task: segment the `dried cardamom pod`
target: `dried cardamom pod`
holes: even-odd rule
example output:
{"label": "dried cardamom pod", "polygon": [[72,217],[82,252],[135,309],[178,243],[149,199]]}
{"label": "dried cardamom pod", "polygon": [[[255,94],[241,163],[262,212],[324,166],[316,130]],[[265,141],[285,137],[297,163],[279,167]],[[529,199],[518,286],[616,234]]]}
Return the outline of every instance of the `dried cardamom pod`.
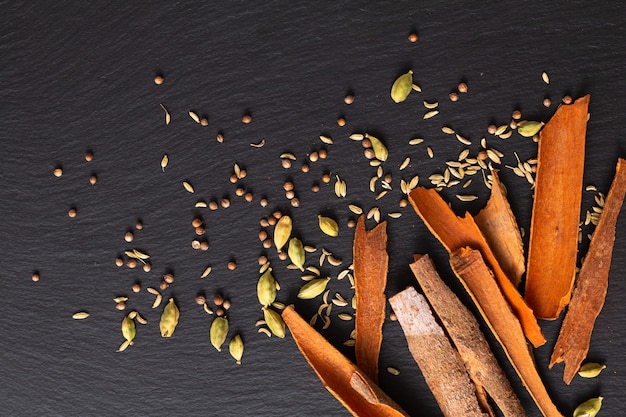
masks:
{"label": "dried cardamom pod", "polygon": [[173,298],[170,298],[168,304],[164,308],[160,321],[160,329],[162,337],[171,337],[178,323],[179,317],[179,311],[175,303]]}
{"label": "dried cardamom pod", "polygon": [[237,333],[231,340],[229,344],[229,352],[234,359],[235,359],[237,364],[240,365],[244,350],[244,345],[241,336]]}
{"label": "dried cardamom pod", "polygon": [[276,336],[280,338],[285,338],[285,324],[281,316],[276,312],[266,307],[263,307],[264,319],[271,332]]}
{"label": "dried cardamom pod", "polygon": [[130,317],[126,316],[125,316],[122,322],[121,329],[122,334],[126,341],[130,342],[131,344],[136,335],[136,330],[135,323]]}
{"label": "dried cardamom pod", "polygon": [[217,349],[215,350],[221,351],[221,347],[226,339],[228,332],[229,327],[228,320],[223,317],[216,317],[213,321],[210,330],[210,338],[211,344]]}
{"label": "dried cardamom pod", "polygon": [[304,271],[305,255],[304,248],[302,242],[298,238],[294,237],[289,242],[288,255],[292,263],[298,267],[302,271]]}
{"label": "dried cardamom pod", "polygon": [[601,408],[603,397],[599,397],[595,398],[592,398],[586,401],[581,404],[574,410],[573,417],[594,417],[597,415]]}
{"label": "dried cardamom pod", "polygon": [[280,251],[287,242],[291,234],[292,228],[292,220],[289,216],[283,215],[276,224],[274,231],[274,242],[278,252]]}
{"label": "dried cardamom pod", "polygon": [[544,124],[543,122],[533,121],[522,121],[517,124],[517,130],[520,135],[526,137],[531,137],[540,131]]}
{"label": "dried cardamom pod", "polygon": [[605,369],[607,365],[596,363],[590,362],[582,365],[578,372],[579,375],[584,378],[593,378],[599,375],[603,369]]}
{"label": "dried cardamom pod", "polygon": [[412,75],[414,71],[410,70],[408,72],[398,77],[393,84],[391,88],[391,97],[394,102],[399,103],[405,100],[408,96],[412,90],[413,80]]}
{"label": "dried cardamom pod", "polygon": [[331,219],[331,218],[318,215],[319,227],[324,233],[332,237],[336,237],[338,234],[339,227],[335,220]]}
{"label": "dried cardamom pod", "polygon": [[370,141],[372,148],[374,152],[374,156],[380,161],[386,161],[388,157],[388,151],[387,149],[380,139],[366,133],[366,136]]}
{"label": "dried cardamom pod", "polygon": [[325,278],[317,278],[310,281],[303,285],[300,289],[298,293],[297,297],[301,299],[310,299],[314,298],[323,293],[330,279],[329,276]]}
{"label": "dried cardamom pod", "polygon": [[276,297],[276,283],[274,278],[271,273],[271,269],[267,269],[260,277],[257,286],[257,293],[258,299],[261,305],[265,306],[269,306],[275,301]]}

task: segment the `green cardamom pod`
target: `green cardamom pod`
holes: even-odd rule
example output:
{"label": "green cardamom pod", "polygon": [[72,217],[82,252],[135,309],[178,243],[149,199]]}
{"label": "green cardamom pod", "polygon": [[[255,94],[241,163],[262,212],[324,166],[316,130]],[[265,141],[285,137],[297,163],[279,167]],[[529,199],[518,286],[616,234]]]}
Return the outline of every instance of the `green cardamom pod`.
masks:
{"label": "green cardamom pod", "polygon": [[310,299],[314,298],[323,293],[330,279],[329,277],[325,278],[317,278],[310,281],[303,285],[300,289],[298,293],[297,297],[301,299]]}
{"label": "green cardamom pod", "polygon": [[289,216],[283,215],[276,224],[274,231],[274,242],[278,252],[280,252],[283,247],[287,242],[291,234],[292,228],[292,220]]}
{"label": "green cardamom pod", "polygon": [[332,237],[336,237],[338,234],[339,227],[335,220],[331,219],[331,218],[318,215],[319,227],[324,233]]}
{"label": "green cardamom pod", "polygon": [[130,316],[125,316],[122,322],[121,329],[122,334],[126,341],[130,343],[133,341],[136,335],[136,328],[134,320],[129,317]]}
{"label": "green cardamom pod", "polygon": [[531,137],[540,131],[544,124],[543,122],[533,121],[522,121],[517,124],[517,130],[520,135],[526,137]]}
{"label": "green cardamom pod", "polygon": [[244,350],[244,345],[241,336],[237,333],[231,340],[229,344],[229,352],[231,356],[235,359],[237,364],[240,365]]}
{"label": "green cardamom pod", "polygon": [[371,145],[374,152],[374,156],[380,161],[386,161],[388,157],[388,150],[385,146],[380,139],[366,133],[366,137],[370,140]]}
{"label": "green cardamom pod", "polygon": [[261,305],[266,306],[271,305],[275,301],[276,297],[276,285],[274,277],[271,273],[271,269],[268,269],[263,273],[259,279],[257,286],[257,293],[258,299]]}
{"label": "green cardamom pod", "polygon": [[164,308],[160,321],[160,329],[162,337],[171,337],[178,323],[179,317],[179,311],[175,303],[173,298],[170,298],[168,304]]}
{"label": "green cardamom pod", "polygon": [[594,417],[597,415],[601,408],[603,397],[599,397],[595,398],[592,398],[586,401],[581,404],[574,410],[573,417]]}
{"label": "green cardamom pod", "polygon": [[604,368],[607,366],[602,364],[590,362],[582,365],[578,372],[579,375],[584,378],[593,378],[599,375]]}
{"label": "green cardamom pod", "polygon": [[302,242],[297,238],[295,237],[290,240],[288,250],[288,255],[292,263],[296,266],[302,271],[304,271],[305,255],[304,248]]}
{"label": "green cardamom pod", "polygon": [[393,84],[391,88],[391,97],[394,102],[399,103],[404,101],[412,91],[413,78],[412,77],[413,71],[409,70],[408,72],[398,77]]}
{"label": "green cardamom pod", "polygon": [[223,317],[216,317],[213,321],[210,330],[210,338],[211,344],[217,349],[215,350],[221,351],[221,347],[226,339],[228,332],[229,327],[228,320]]}
{"label": "green cardamom pod", "polygon": [[263,307],[264,319],[271,332],[276,336],[280,338],[285,338],[285,324],[281,316],[276,312],[266,307]]}

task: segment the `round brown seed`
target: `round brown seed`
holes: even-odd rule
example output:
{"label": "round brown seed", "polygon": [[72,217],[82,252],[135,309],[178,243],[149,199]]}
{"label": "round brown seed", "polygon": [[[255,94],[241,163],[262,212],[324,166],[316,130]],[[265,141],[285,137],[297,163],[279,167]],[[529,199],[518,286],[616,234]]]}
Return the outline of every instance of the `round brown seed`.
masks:
{"label": "round brown seed", "polygon": [[301,171],[305,173],[309,172],[310,168],[308,164],[307,163],[303,163],[302,168],[301,166]]}
{"label": "round brown seed", "polygon": [[375,157],[375,153],[372,148],[367,148],[365,149],[364,150],[364,155],[366,159],[370,160],[374,158]]}
{"label": "round brown seed", "polygon": [[315,193],[319,192],[320,188],[318,184],[313,184],[311,188],[311,191]]}
{"label": "round brown seed", "polygon": [[237,266],[235,261],[230,261],[229,263],[228,261],[227,268],[232,271],[233,270],[235,270]]}
{"label": "round brown seed", "polygon": [[517,110],[514,110],[512,113],[512,117],[514,120],[518,120],[520,119],[522,115],[521,116],[521,111]]}
{"label": "round brown seed", "polygon": [[364,138],[361,142],[362,147],[365,148],[371,148],[371,143],[370,139],[366,138]]}
{"label": "round brown seed", "polygon": [[468,89],[468,87],[466,83],[462,82],[460,82],[457,88],[460,93],[467,93]]}
{"label": "round brown seed", "polygon": [[223,198],[221,201],[221,206],[224,208],[228,208],[230,205],[230,200],[227,198]]}
{"label": "round brown seed", "polygon": [[293,190],[288,190],[290,191],[286,191],[285,194],[286,198],[290,200],[294,198],[295,196],[295,194]]}
{"label": "round brown seed", "polygon": [[263,265],[267,263],[268,262],[268,258],[264,255],[260,255],[258,259],[258,263],[259,265]]}
{"label": "round brown seed", "polygon": [[132,291],[135,293],[139,293],[141,290],[141,285],[138,283],[134,283],[132,287]]}
{"label": "round brown seed", "polygon": [[254,198],[252,192],[247,192],[246,194],[245,192],[244,199],[248,202],[252,202]]}
{"label": "round brown seed", "polygon": [[94,156],[92,151],[87,151],[85,155],[85,159],[87,162],[91,162],[92,161]]}
{"label": "round brown seed", "polygon": [[319,159],[319,155],[318,153],[314,151],[309,155],[309,159],[311,162],[315,162]]}
{"label": "round brown seed", "polygon": [[204,305],[206,302],[206,298],[204,295],[200,294],[195,297],[195,302],[199,305]]}
{"label": "round brown seed", "polygon": [[245,193],[245,192],[244,188],[240,187],[238,187],[235,191],[236,196],[238,196],[240,197],[244,195]]}
{"label": "round brown seed", "polygon": [[285,191],[289,191],[294,189],[294,186],[293,182],[289,181],[286,181],[283,185],[283,187]]}
{"label": "round brown seed", "polygon": [[121,257],[117,257],[115,260],[115,262],[116,266],[120,267],[123,266],[124,262],[122,258]]}
{"label": "round brown seed", "polygon": [[135,226],[136,229],[138,230],[142,230],[143,228],[143,222],[139,219],[137,219]]}
{"label": "round brown seed", "polygon": [[218,203],[216,201],[212,200],[211,202],[210,200],[208,207],[209,205],[210,210],[217,210],[218,208]]}
{"label": "round brown seed", "polygon": [[267,249],[271,248],[272,244],[272,240],[270,239],[265,239],[262,244],[263,248]]}
{"label": "round brown seed", "polygon": [[289,169],[291,166],[291,160],[287,159],[282,159],[281,162],[282,167],[285,169]]}
{"label": "round brown seed", "polygon": [[488,133],[493,135],[497,131],[497,127],[493,124],[490,124],[487,129]]}
{"label": "round brown seed", "polygon": [[200,244],[199,240],[192,240],[191,245],[193,249],[198,249],[200,248]]}
{"label": "round brown seed", "polygon": [[215,293],[213,301],[216,306],[220,306],[222,305],[224,301],[224,297],[219,293]]}
{"label": "round brown seed", "polygon": [[209,245],[207,241],[204,241],[200,242],[200,250],[205,251],[207,251],[209,249]]}
{"label": "round brown seed", "polygon": [[203,222],[200,218],[197,217],[193,219],[191,223],[192,227],[197,228],[201,226]]}
{"label": "round brown seed", "polygon": [[252,116],[249,114],[244,114],[242,117],[242,121],[244,124],[248,124],[252,122]]}
{"label": "round brown seed", "polygon": [[269,222],[267,218],[261,218],[259,222],[260,224],[260,226],[265,227],[269,226]]}
{"label": "round brown seed", "polygon": [[543,101],[543,105],[546,107],[550,107],[551,105],[551,100],[549,98],[545,98]]}
{"label": "round brown seed", "polygon": [[240,179],[242,179],[246,177],[247,175],[247,171],[244,169],[240,169],[239,176]]}
{"label": "round brown seed", "polygon": [[287,252],[283,251],[280,251],[278,255],[279,259],[284,261],[285,260],[289,257],[288,256]]}
{"label": "round brown seed", "polygon": [[567,95],[563,97],[562,102],[567,105],[567,104],[571,104],[572,102],[572,97],[568,95]]}
{"label": "round brown seed", "polygon": [[331,173],[324,173],[322,177],[322,182],[327,184],[328,183],[330,182],[331,178]]}
{"label": "round brown seed", "polygon": [[126,264],[128,268],[135,269],[137,265],[137,260],[135,259],[129,259]]}
{"label": "round brown seed", "polygon": [[120,310],[124,310],[126,308],[126,304],[124,302],[120,302],[116,304],[116,309]]}
{"label": "round brown seed", "polygon": [[217,308],[215,312],[216,316],[220,317],[224,315],[225,314],[224,309],[223,310],[220,306],[220,308]]}
{"label": "round brown seed", "polygon": [[219,143],[223,143],[224,139],[224,137],[222,133],[218,133],[216,137],[217,142]]}
{"label": "round brown seed", "polygon": [[405,199],[401,199],[399,203],[399,206],[402,207],[406,207],[408,205],[408,201]]}
{"label": "round brown seed", "polygon": [[200,124],[203,126],[208,126],[209,122],[208,124],[208,118],[204,117],[202,119],[201,117]]}
{"label": "round brown seed", "polygon": [[145,263],[143,266],[143,271],[146,272],[150,272],[151,268],[151,267],[150,263]]}
{"label": "round brown seed", "polygon": [[127,242],[132,242],[134,238],[134,237],[133,233],[131,231],[127,231],[124,236],[124,240]]}
{"label": "round brown seed", "polygon": [[265,207],[268,205],[268,201],[267,198],[262,198],[260,201],[260,206]]}
{"label": "round brown seed", "polygon": [[458,101],[459,96],[458,95],[456,92],[451,92],[449,95],[449,97],[450,101],[454,102]]}
{"label": "round brown seed", "polygon": [[40,274],[37,272],[33,272],[31,276],[32,281],[34,282],[38,282],[40,279]]}
{"label": "round brown seed", "polygon": [[292,206],[295,207],[299,207],[299,199],[296,197],[295,197],[290,200]]}
{"label": "round brown seed", "polygon": [[156,75],[154,78],[154,83],[157,85],[161,85],[164,81],[164,77],[161,75]]}
{"label": "round brown seed", "polygon": [[392,181],[392,175],[393,174],[389,173],[384,176],[384,181],[390,184]]}
{"label": "round brown seed", "polygon": [[68,211],[68,216],[71,218],[75,218],[77,214],[77,210],[74,208],[70,208]]}
{"label": "round brown seed", "polygon": [[231,306],[231,304],[230,300],[224,300],[223,305],[222,303],[222,307],[226,310],[229,310]]}
{"label": "round brown seed", "polygon": [[318,153],[320,159],[325,159],[327,156],[327,150],[325,149],[320,149]]}
{"label": "round brown seed", "polygon": [[162,290],[168,289],[169,285],[167,282],[163,281],[161,281],[159,285],[159,288]]}
{"label": "round brown seed", "polygon": [[337,120],[337,122],[338,126],[342,127],[346,125],[346,121],[344,117],[339,117]]}
{"label": "round brown seed", "polygon": [[236,183],[238,179],[236,175],[234,174],[232,174],[229,179],[232,184]]}
{"label": "round brown seed", "polygon": [[175,279],[173,274],[169,273],[165,273],[167,274],[164,274],[163,279],[166,283],[170,284],[174,282]]}
{"label": "round brown seed", "polygon": [[344,103],[348,105],[352,104],[354,101],[354,96],[350,94],[349,94],[344,97]]}
{"label": "round brown seed", "polygon": [[61,177],[63,173],[63,172],[62,168],[58,167],[54,169],[53,174],[56,177]]}
{"label": "round brown seed", "polygon": [[347,227],[352,228],[354,228],[356,224],[356,223],[353,219],[349,219],[347,223]]}
{"label": "round brown seed", "polygon": [[418,35],[415,33],[410,33],[408,37],[409,42],[414,43],[418,41]]}
{"label": "round brown seed", "polygon": [[198,227],[194,229],[197,236],[201,236],[205,234],[206,231],[205,230],[203,227]]}

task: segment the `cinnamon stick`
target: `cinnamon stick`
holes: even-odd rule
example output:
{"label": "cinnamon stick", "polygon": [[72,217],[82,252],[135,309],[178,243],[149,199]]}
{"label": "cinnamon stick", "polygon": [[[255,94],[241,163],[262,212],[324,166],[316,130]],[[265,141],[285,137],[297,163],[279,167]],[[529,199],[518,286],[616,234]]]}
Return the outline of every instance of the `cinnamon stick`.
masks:
{"label": "cinnamon stick", "polygon": [[356,303],[358,307],[355,319],[355,328],[356,340],[355,349],[356,363],[366,374],[369,378],[376,382],[378,378],[378,359],[383,337],[382,330],[385,317],[386,298],[384,293],[386,285],[388,264],[386,222],[382,222],[368,232],[365,227],[365,216],[360,216],[357,222],[354,238],[353,249],[353,259]]}
{"label": "cinnamon stick", "polygon": [[466,213],[464,217],[457,217],[434,189],[428,189],[421,187],[416,187],[409,195],[409,199],[416,212],[422,219],[431,232],[443,245],[450,253],[467,246],[479,250],[488,266],[493,271],[495,280],[506,300],[517,317],[528,340],[536,347],[543,345],[546,340],[532,311],[501,268],[494,255],[475,222],[470,214]]}
{"label": "cinnamon stick", "polygon": [[617,219],[626,194],[626,160],[620,158],[617,163],[615,176],[605,201],[604,207],[597,226],[593,234],[588,251],[581,268],[575,289],[548,367],[552,368],[555,363],[565,362],[563,381],[569,384],[579,369],[588,352],[591,336],[595,321],[603,307],[608,287],[608,279],[614,245]]}
{"label": "cinnamon stick", "polygon": [[525,300],[539,318],[553,320],[557,318],[564,307],[569,303],[575,275],[578,241],[577,242],[582,192],[585,149],[585,141],[588,107],[590,96],[586,95],[570,105],[562,105],[542,129],[539,140],[537,169],[530,235],[525,295]]}
{"label": "cinnamon stick", "polygon": [[405,334],[410,352],[417,363],[444,416],[449,417],[468,416],[487,417],[480,407],[471,382],[459,354],[451,345],[443,330],[436,321],[424,297],[418,293],[413,287],[409,287],[388,299]]}
{"label": "cinnamon stick", "polygon": [[497,261],[506,275],[517,288],[521,282],[522,276],[525,271],[525,262],[522,238],[514,215],[507,200],[505,190],[500,181],[496,171],[491,170],[492,182],[491,195],[485,207],[475,216],[475,220]]}
{"label": "cinnamon stick", "polygon": [[336,349],[321,335],[299,316],[292,306],[287,306],[282,313],[282,317],[299,349],[328,391],[336,397],[353,416],[362,417],[376,416],[387,417],[409,417],[406,413],[357,367]]}
{"label": "cinnamon stick", "polygon": [[410,266],[421,288],[433,309],[441,321],[459,353],[471,378],[479,389],[483,387],[493,399],[500,409],[505,417],[522,417],[526,414],[507,378],[498,363],[480,329],[478,323],[472,314],[461,302],[439,276],[431,259],[427,254],[418,258]]}
{"label": "cinnamon stick", "polygon": [[541,412],[545,417],[553,417],[562,416],[551,400],[536,369],[532,355],[524,337],[520,323],[513,313],[500,290],[492,278],[491,273],[478,250],[465,247],[451,253],[450,263],[454,272],[459,278],[476,304],[486,322],[500,343],[517,373]]}

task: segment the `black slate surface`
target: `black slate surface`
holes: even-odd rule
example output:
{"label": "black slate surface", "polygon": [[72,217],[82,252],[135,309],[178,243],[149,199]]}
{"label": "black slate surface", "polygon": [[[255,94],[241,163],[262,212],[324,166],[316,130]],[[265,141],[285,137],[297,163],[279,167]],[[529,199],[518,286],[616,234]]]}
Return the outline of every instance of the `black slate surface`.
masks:
{"label": "black slate surface", "polygon": [[[451,125],[471,140],[474,155],[489,123],[508,123],[512,109],[521,108],[525,118],[547,121],[556,107],[544,108],[540,102],[549,95],[556,104],[563,95],[592,94],[584,181],[607,193],[617,156],[624,156],[625,14],[620,3],[570,2],[253,2],[64,2],[2,2],[0,16],[0,266],[3,298],[0,309],[0,416],[42,416],[349,415],[322,386],[289,337],[281,340],[258,334],[254,322],[262,317],[256,297],[257,256],[268,254],[282,287],[278,300],[293,304],[308,320],[321,301],[298,301],[299,273],[286,270],[273,249],[264,252],[257,238],[259,219],[278,209],[294,216],[295,230],[305,243],[328,249],[349,264],[351,259],[350,201],[368,209],[378,205],[384,213],[398,210],[399,179],[419,175],[422,186],[464,147],[439,129]],[[596,323],[588,358],[608,364],[597,380],[575,379],[569,387],[561,381],[562,367],[546,369],[560,322],[541,322],[549,342],[535,352],[536,363],[556,404],[566,416],[583,400],[600,394],[606,398],[600,415],[619,416],[624,404],[624,285],[626,221],[620,217],[606,305]],[[441,415],[410,355],[398,323],[387,321],[380,361],[380,384],[410,415]],[[389,296],[414,282],[407,265],[414,252],[431,253],[445,279],[468,305],[472,304],[447,267],[447,255],[408,206],[402,217],[389,223]],[[246,347],[242,366],[212,348],[207,335],[211,320],[193,301],[198,291],[224,293],[231,301],[231,334],[242,333]],[[348,134],[365,131],[381,136],[391,151],[384,172],[393,172],[393,191],[377,202],[367,186],[374,172]],[[135,296],[129,289],[134,281],[154,287],[167,269],[174,272],[177,280],[164,294],[177,300],[182,318],[172,339],[161,339],[157,325],[160,311],[149,309],[153,298],[145,291]],[[113,296],[130,295],[129,309],[137,309],[150,323],[139,327],[135,345],[119,354],[121,312],[114,308]],[[528,184],[504,167],[501,175],[521,227],[528,229],[533,194]],[[506,141],[487,135],[488,144],[505,153],[503,164],[515,164],[514,151],[523,159],[536,155],[536,144],[515,134]],[[398,106],[391,102],[388,92],[395,77],[411,68],[422,91]],[[114,257],[133,246],[152,254],[152,272],[115,267]],[[480,195],[479,201],[464,204],[454,199],[455,188],[442,193],[458,212],[476,212],[486,202],[487,192],[478,176],[466,191]],[[326,170],[338,175],[348,183],[348,198],[340,201],[325,184],[317,195],[309,190]],[[338,319],[334,308],[332,326],[323,334],[352,359],[352,349],[343,346],[353,324]],[[236,197],[228,179],[236,161],[249,171],[241,185],[255,192],[253,204]],[[207,253],[191,249],[193,216],[203,215],[211,247]],[[309,174],[298,171],[307,154],[322,147],[320,133],[335,138],[327,159],[312,164]],[[540,415],[496,344],[492,343],[530,417]],[[339,238],[325,237],[316,227],[316,214],[329,213],[342,225]],[[230,196],[232,207],[214,212],[194,208],[195,201]],[[335,279],[341,269],[324,266],[323,273],[332,275],[331,291],[352,296],[348,281]],[[302,205],[293,209],[283,195],[282,182],[293,180]],[[424,122],[422,100],[439,101],[441,114]],[[470,91],[454,104],[446,96],[463,79]],[[129,245],[122,238],[139,217],[146,225]],[[281,168],[279,155],[289,150],[299,157],[291,170]],[[197,126],[186,113],[192,109],[209,117],[208,127]],[[86,321],[73,321],[70,316],[81,309],[92,313]],[[172,112],[172,123],[165,127],[160,102]],[[583,211],[593,205],[593,192],[583,193]],[[413,148],[406,143],[413,137],[424,137],[427,143]],[[166,152],[171,160],[165,174],[158,164]],[[409,154],[413,163],[401,173],[397,166]],[[190,181],[197,191],[192,196],[183,189],[182,181]],[[204,281],[197,278],[209,263],[214,270]],[[357,97],[350,107],[342,103],[349,90]],[[420,34],[417,44],[406,41],[412,29]],[[151,79],[162,71],[165,83],[157,87]],[[245,111],[254,117],[250,125],[240,123]],[[398,377],[386,373],[387,365],[402,370]],[[61,179],[51,174],[58,164],[65,170]],[[262,194],[271,201],[265,209],[257,203]],[[72,205],[79,210],[75,220],[66,215]],[[264,138],[267,145],[258,149],[248,145]],[[94,151],[94,161],[84,162],[85,150]],[[348,120],[344,128],[334,122],[341,114]],[[235,272],[225,268],[231,258],[238,263]],[[540,79],[543,70],[551,76],[549,86]],[[435,158],[427,158],[425,144],[433,147]],[[34,270],[42,274],[39,283],[29,279]],[[87,182],[93,172],[99,179],[94,187]],[[222,145],[214,139],[219,131],[226,137]]]}

